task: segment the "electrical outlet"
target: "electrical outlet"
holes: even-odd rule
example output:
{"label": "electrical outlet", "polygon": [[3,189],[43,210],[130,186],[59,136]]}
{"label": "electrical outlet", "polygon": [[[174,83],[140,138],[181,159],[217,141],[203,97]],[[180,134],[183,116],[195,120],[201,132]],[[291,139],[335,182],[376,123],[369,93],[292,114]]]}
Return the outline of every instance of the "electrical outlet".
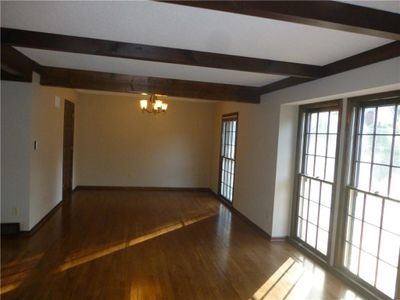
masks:
{"label": "electrical outlet", "polygon": [[14,207],[12,209],[12,215],[14,216],[18,216],[18,208]]}

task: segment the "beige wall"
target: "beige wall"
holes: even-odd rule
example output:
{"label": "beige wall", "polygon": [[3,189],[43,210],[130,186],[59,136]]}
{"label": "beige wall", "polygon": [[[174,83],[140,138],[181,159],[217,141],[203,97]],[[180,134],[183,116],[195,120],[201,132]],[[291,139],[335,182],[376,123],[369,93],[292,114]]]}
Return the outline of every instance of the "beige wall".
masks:
{"label": "beige wall", "polygon": [[79,93],[79,110],[76,115],[77,121],[76,135],[77,141],[75,151],[76,159],[77,185],[114,186],[165,187],[208,187],[210,183],[210,169],[212,154],[215,103],[206,101],[186,101],[170,99],[168,111],[165,115],[152,115],[141,113],[139,106],[138,99],[130,95],[108,95]]}
{"label": "beige wall", "polygon": [[[2,164],[1,168],[2,178],[1,209],[2,207],[1,222],[20,222],[22,230],[29,230],[35,225],[53,208],[62,200],[62,174],[63,144],[64,98],[76,102],[76,92],[70,89],[46,87],[39,85],[39,75],[35,74],[32,83],[9,82],[1,81],[2,139]],[[55,107],[55,95],[61,98],[60,107]],[[37,150],[33,148],[34,141],[37,141]]]}
{"label": "beige wall", "polygon": [[[36,151],[31,148],[30,189],[29,221],[31,229],[38,222],[54,207],[62,200],[62,178],[63,156],[63,135],[64,113],[64,99],[76,102],[76,92],[70,89],[51,87],[47,87],[39,85],[39,76],[34,74],[32,101],[32,111],[31,146],[35,140],[39,143]],[[55,107],[55,96],[60,97],[61,103],[60,107]]]}
{"label": "beige wall", "polygon": [[32,85],[28,83],[1,81],[1,223],[10,223],[15,222],[20,223],[21,229],[25,230],[29,230],[29,195],[30,179],[28,171],[30,167],[30,154],[31,126],[32,118],[31,114],[32,108]]}

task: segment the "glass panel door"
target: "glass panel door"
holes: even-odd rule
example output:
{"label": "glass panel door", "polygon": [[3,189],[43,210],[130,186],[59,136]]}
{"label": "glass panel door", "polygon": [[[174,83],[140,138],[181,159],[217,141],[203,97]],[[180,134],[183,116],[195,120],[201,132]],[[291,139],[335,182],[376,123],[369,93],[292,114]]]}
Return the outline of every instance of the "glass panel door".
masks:
{"label": "glass panel door", "polygon": [[325,257],[328,252],[328,247],[330,236],[330,229],[332,205],[333,187],[335,180],[335,171],[338,133],[339,111],[338,105],[333,106],[309,109],[305,108],[302,117],[303,131],[301,137],[302,141],[300,165],[298,176],[298,184],[296,230],[296,237],[298,241],[319,255]]}
{"label": "glass panel door", "polygon": [[234,182],[235,160],[236,151],[237,129],[238,116],[235,112],[235,114],[224,115],[222,121],[221,139],[220,168],[220,180],[219,193],[222,198],[230,202],[233,202]]}

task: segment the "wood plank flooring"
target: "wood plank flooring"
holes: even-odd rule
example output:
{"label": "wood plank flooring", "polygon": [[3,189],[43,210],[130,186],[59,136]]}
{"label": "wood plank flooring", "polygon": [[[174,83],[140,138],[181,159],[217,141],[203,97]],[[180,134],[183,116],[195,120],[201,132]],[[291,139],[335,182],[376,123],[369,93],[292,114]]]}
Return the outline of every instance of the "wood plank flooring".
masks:
{"label": "wood plank flooring", "polygon": [[353,300],[362,299],[341,281],[312,262],[286,242],[269,242],[262,233],[218,202],[215,197],[205,192],[127,191],[77,191],[32,237],[2,238],[1,252],[1,299],[105,299],[109,300],[118,299],[281,299],[337,299]]}

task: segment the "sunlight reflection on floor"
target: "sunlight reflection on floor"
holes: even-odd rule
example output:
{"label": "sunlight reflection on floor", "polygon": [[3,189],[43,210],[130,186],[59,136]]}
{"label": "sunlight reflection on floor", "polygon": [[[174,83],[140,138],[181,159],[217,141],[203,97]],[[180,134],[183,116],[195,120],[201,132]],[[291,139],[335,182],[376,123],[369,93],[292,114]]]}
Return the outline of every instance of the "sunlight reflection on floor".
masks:
{"label": "sunlight reflection on floor", "polygon": [[30,271],[33,270],[42,257],[43,253],[35,256],[26,258],[19,261],[9,263],[6,265],[1,267],[1,276],[0,291],[0,295],[4,294],[13,290],[19,286],[22,282],[29,274]]}
{"label": "sunlight reflection on floor", "polygon": [[[322,299],[325,282],[325,272],[314,265],[314,264],[306,260],[302,261],[289,257],[252,296],[249,300],[290,300],[299,300]],[[361,300],[361,298],[357,297],[354,293],[348,290],[340,300]]]}
{"label": "sunlight reflection on floor", "polygon": [[165,226],[157,230],[131,240],[117,244],[95,252],[89,255],[67,261],[58,268],[55,272],[60,272],[65,271],[72,268],[116,252],[149,240],[168,233],[190,225],[211,217],[216,215],[216,213],[211,213],[213,214],[208,214],[194,217],[177,223]]}

